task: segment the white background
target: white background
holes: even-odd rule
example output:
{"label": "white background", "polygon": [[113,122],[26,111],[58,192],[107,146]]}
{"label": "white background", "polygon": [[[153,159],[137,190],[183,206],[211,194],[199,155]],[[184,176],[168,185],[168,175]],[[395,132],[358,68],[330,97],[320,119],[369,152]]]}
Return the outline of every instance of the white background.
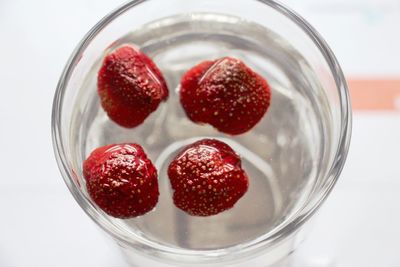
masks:
{"label": "white background", "polygon": [[[53,157],[50,130],[51,103],[58,78],[68,57],[79,40],[100,18],[122,2],[121,0],[76,0],[62,1],[40,0],[0,0],[0,218],[0,267],[24,267],[28,266],[55,267],[94,267],[125,266],[119,254],[109,245],[109,241],[76,204],[62,180]],[[299,265],[306,267],[400,267],[399,245],[400,235],[400,176],[399,164],[400,113],[371,113],[355,113],[352,144],[347,164],[337,186],[320,212],[308,239],[300,249],[297,256]],[[354,0],[350,1],[340,0],[319,1],[315,0],[288,0],[287,3],[304,16],[318,29],[331,45],[348,76],[388,76],[400,75],[400,36],[398,28],[400,24],[400,2],[395,0],[376,1]]]}

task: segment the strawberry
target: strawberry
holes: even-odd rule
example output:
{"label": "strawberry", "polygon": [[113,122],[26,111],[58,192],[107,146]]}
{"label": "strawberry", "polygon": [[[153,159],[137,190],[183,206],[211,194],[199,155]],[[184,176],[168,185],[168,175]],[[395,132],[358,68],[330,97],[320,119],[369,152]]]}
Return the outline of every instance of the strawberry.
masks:
{"label": "strawberry", "polygon": [[161,101],[165,101],[168,97],[168,89],[165,81],[160,71],[151,59],[134,47],[130,46],[123,46],[106,56],[98,73],[98,93],[100,97],[102,107],[113,121],[123,127],[132,128],[141,124],[152,112],[156,110]]}
{"label": "strawberry", "polygon": [[265,79],[245,65],[242,61],[229,57],[225,57],[214,61],[205,61],[190,69],[181,80],[180,99],[183,107],[188,117],[193,121],[197,123],[206,123],[212,125],[220,131],[228,134],[235,135],[245,133],[255,126],[262,118],[266,112],[270,104],[271,91],[269,86]]}
{"label": "strawberry", "polygon": [[248,188],[248,176],[242,168],[240,158],[231,147],[221,141],[210,139],[203,139],[185,147],[171,163],[168,169],[168,174],[173,191],[173,199],[176,206],[191,215],[198,216],[209,216],[217,214],[233,207],[236,202],[244,195]]}
{"label": "strawberry", "polygon": [[103,210],[108,214],[117,218],[130,218],[142,215],[150,211],[154,208],[158,201],[159,192],[158,188],[157,171],[153,164],[147,157],[142,147],[136,144],[122,144],[118,145],[109,145],[95,149],[83,163],[83,172],[86,182],[86,186],[89,194],[93,201]]}

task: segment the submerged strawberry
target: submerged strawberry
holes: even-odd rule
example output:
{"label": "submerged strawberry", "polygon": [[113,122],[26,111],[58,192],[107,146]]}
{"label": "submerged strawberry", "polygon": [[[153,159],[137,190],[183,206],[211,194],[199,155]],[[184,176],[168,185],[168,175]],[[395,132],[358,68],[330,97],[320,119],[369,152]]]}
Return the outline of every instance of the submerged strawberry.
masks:
{"label": "submerged strawberry", "polygon": [[185,74],[181,82],[180,99],[183,107],[188,117],[193,121],[197,123],[206,123],[212,125],[220,131],[228,134],[235,135],[245,133],[255,126],[262,118],[269,107],[271,94],[269,86],[265,79],[245,65],[242,61],[229,57],[225,57],[214,61],[206,61],[201,63],[190,70]]}
{"label": "submerged strawberry", "polygon": [[235,153],[231,147],[221,141],[209,139],[205,139],[186,146],[171,163],[168,170],[168,174],[173,191],[173,199],[176,206],[191,215],[198,216],[209,216],[217,214],[233,207],[236,202],[244,195],[248,188],[248,178],[243,168],[242,170],[240,157]]}
{"label": "submerged strawberry", "polygon": [[152,60],[139,50],[131,46],[123,46],[106,56],[100,69],[98,75],[98,91],[103,108],[111,119],[118,124],[124,127],[131,128],[135,127],[142,123],[152,112],[156,110],[161,101],[167,100],[168,94],[168,89],[165,81],[160,71]]}
{"label": "submerged strawberry", "polygon": [[152,163],[147,157],[143,149],[138,144],[122,144],[120,145],[109,145],[95,149],[83,164],[83,173],[86,180],[86,184],[88,192],[93,201],[103,210],[108,214],[117,218],[130,218],[142,215],[150,211],[154,208],[158,201],[159,192],[158,187],[157,173],[156,169]]}

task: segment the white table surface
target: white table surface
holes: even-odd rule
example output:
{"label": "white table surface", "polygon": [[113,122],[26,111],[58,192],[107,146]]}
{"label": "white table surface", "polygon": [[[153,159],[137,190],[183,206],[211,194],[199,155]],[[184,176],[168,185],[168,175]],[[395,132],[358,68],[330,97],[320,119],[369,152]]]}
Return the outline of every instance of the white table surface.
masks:
{"label": "white table surface", "polygon": [[[0,267],[66,267],[75,266],[94,267],[125,266],[124,262],[102,233],[78,206],[62,181],[53,156],[50,128],[51,105],[55,87],[65,62],[82,35],[104,15],[123,1],[119,0],[84,0],[54,1],[0,0],[0,149]],[[338,184],[321,210],[309,237],[298,252],[299,267],[400,267],[399,245],[400,235],[400,178],[399,159],[400,113],[355,113],[352,143],[348,161]],[[346,73],[353,75],[400,75],[400,34],[395,35],[394,23],[400,24],[400,2],[395,0],[375,1],[325,1],[307,0],[299,1],[289,0],[295,9],[306,16],[325,37],[336,53]],[[367,23],[371,23],[368,32],[364,30]],[[351,27],[346,23],[353,22]]]}

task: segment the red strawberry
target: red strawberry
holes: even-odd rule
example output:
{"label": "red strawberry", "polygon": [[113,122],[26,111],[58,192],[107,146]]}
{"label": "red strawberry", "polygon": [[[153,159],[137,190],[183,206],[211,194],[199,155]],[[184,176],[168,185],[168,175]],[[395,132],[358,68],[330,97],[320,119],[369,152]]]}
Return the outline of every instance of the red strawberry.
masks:
{"label": "red strawberry", "polygon": [[123,127],[132,128],[137,126],[143,122],[152,112],[156,110],[161,101],[167,100],[168,95],[168,89],[165,81],[160,71],[152,60],[137,49],[131,46],[123,46],[106,56],[100,69],[98,75],[98,91],[102,106],[112,120]]}
{"label": "red strawberry", "polygon": [[114,217],[121,218],[130,218],[142,215],[150,211],[154,208],[158,201],[159,192],[158,188],[157,171],[153,164],[147,157],[142,147],[136,144],[123,144],[119,145],[109,145],[95,149],[83,164],[83,173],[86,180],[86,185],[90,196],[95,203],[108,214]]}
{"label": "red strawberry", "polygon": [[194,143],[184,148],[174,160],[169,164],[168,175],[174,192],[173,199],[176,206],[191,215],[198,216],[209,216],[217,214],[233,207],[236,202],[244,195],[248,188],[248,178],[245,172],[241,167],[241,161],[239,156],[226,144],[217,140],[205,139]]}
{"label": "red strawberry", "polygon": [[225,57],[214,61],[206,61],[201,63],[190,70],[185,74],[181,82],[180,99],[183,107],[188,117],[193,121],[197,123],[206,123],[210,124],[222,132],[233,135],[241,134],[247,132],[259,122],[266,112],[270,104],[270,98],[271,94],[269,85],[263,77],[253,71],[240,60],[228,57]]}

